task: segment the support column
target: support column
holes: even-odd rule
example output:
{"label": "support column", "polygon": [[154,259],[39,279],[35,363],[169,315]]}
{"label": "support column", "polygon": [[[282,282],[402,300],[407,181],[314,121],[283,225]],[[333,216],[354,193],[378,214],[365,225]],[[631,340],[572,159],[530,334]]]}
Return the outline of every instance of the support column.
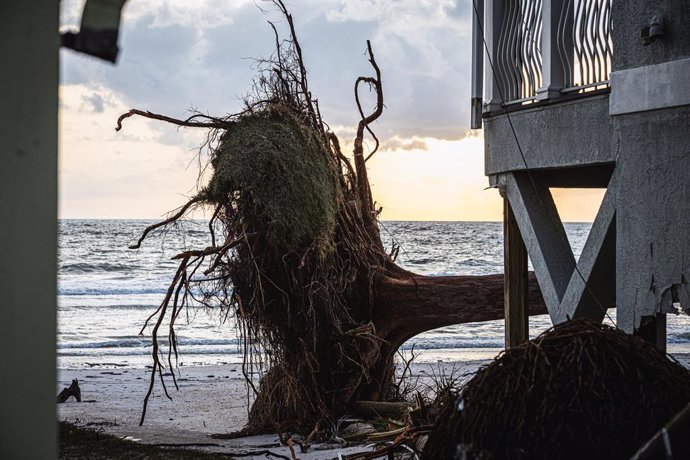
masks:
{"label": "support column", "polygon": [[643,317],[639,329],[636,330],[634,334],[640,337],[644,340],[652,344],[663,353],[666,353],[666,345],[667,333],[666,328],[667,322],[665,313],[659,313],[654,316]]}
{"label": "support column", "polygon": [[484,0],[473,0],[472,29],[472,69],[471,92],[471,129],[482,129],[482,111],[483,89],[484,67],[483,63],[485,51],[484,43],[482,37],[484,26]]}
{"label": "support column", "polygon": [[528,286],[527,253],[518,225],[507,197],[504,197],[504,296],[505,322],[505,342],[506,348],[515,347],[529,340],[528,327],[528,307],[527,290]]}
{"label": "support column", "polygon": [[498,61],[500,37],[505,15],[505,2],[502,0],[485,0],[484,9],[484,37],[490,54],[488,57],[487,70],[484,74],[485,81],[483,86],[485,94],[484,107],[484,111],[488,112],[501,109],[504,102],[503,99],[504,89],[500,86],[500,64]]}
{"label": "support column", "polygon": [[3,2],[0,20],[0,66],[0,158],[0,252],[2,259],[0,266],[0,349],[4,350],[0,369],[0,459],[49,459],[57,457],[56,377],[57,155],[58,63],[58,1]]}
{"label": "support column", "polygon": [[572,84],[572,80],[574,53],[574,46],[572,37],[574,20],[573,3],[562,0],[544,0],[542,8],[542,37],[541,44],[543,85],[537,92],[537,99],[542,100],[560,97],[560,91]]}
{"label": "support column", "polygon": [[546,304],[553,324],[559,324],[567,320],[565,313],[560,308],[563,297],[566,292],[576,266],[575,260],[559,215],[545,179],[520,171],[505,175],[506,192],[525,243]]}

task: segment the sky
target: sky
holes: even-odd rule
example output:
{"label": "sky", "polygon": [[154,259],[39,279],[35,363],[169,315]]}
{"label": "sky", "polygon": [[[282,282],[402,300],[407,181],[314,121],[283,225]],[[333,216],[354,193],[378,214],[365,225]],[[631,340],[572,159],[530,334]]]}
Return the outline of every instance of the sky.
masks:
{"label": "sky", "polygon": [[[60,186],[59,214],[63,218],[159,218],[184,203],[197,187],[199,147],[206,137],[203,129],[183,129],[140,118],[129,118],[120,132],[113,131],[119,115],[134,107],[184,119],[193,110],[219,116],[238,111],[256,73],[256,59],[269,56],[275,48],[274,35],[267,21],[273,21],[284,38],[289,34],[285,22],[270,3],[260,0],[129,0],[124,10],[120,32],[120,55],[116,66],[69,50],[61,50],[59,182]],[[364,52],[369,38],[382,73],[385,111],[372,127],[382,142],[381,150],[367,163],[376,205],[383,207],[383,220],[502,220],[502,201],[497,191],[489,188],[483,172],[483,132],[470,130],[471,2],[464,0],[293,0],[285,2],[293,15],[313,94],[318,98],[323,118],[339,137],[344,150],[350,150],[358,118],[352,87],[357,77],[373,74]],[[555,198],[564,221],[592,221],[601,193],[556,191]],[[61,0],[61,31],[78,26],[84,1]]]}

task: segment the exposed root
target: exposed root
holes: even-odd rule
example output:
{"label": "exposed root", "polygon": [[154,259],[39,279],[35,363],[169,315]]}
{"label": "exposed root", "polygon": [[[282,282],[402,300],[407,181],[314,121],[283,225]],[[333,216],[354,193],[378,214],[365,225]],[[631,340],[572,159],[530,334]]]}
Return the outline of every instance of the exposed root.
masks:
{"label": "exposed root", "polygon": [[[373,202],[365,162],[378,150],[379,144],[378,139],[370,128],[370,124],[377,120],[381,116],[384,107],[383,98],[383,90],[381,82],[381,70],[376,62],[370,41],[367,40],[367,50],[369,57],[369,61],[375,71],[376,77],[361,77],[357,78],[354,89],[355,100],[361,117],[354,142],[354,155],[355,165],[358,181],[359,201],[363,207],[362,212],[368,219],[375,220],[372,215],[373,207]],[[360,83],[366,83],[375,89],[377,98],[375,109],[370,115],[365,116],[359,98],[359,87]],[[376,142],[375,147],[371,153],[365,158],[363,144],[364,132],[365,130],[370,133]]]}
{"label": "exposed root", "polygon": [[[148,111],[144,111],[137,109],[132,109],[118,117],[116,131],[120,131],[122,128],[122,121],[125,119],[136,115],[155,120],[162,121],[183,127],[197,127],[204,128],[223,129],[228,126],[228,121],[218,118],[216,118],[201,114],[195,114],[184,120],[178,119]],[[200,119],[207,120],[209,121],[196,121]]]}
{"label": "exposed root", "polygon": [[493,362],[481,368],[463,388],[456,404],[450,404],[436,425],[424,453],[426,458],[462,458],[458,453],[465,452],[464,458],[629,458],[643,442],[649,438],[690,401],[690,371],[639,338],[630,336],[617,329],[581,320],[573,320],[557,326],[524,345],[507,350]]}
{"label": "exposed root", "polygon": [[189,211],[192,206],[201,202],[206,198],[202,195],[197,195],[180,208],[177,212],[165,220],[149,226],[144,230],[135,244],[129,246],[129,249],[136,249],[140,248],[141,243],[145,240],[149,233],[159,228],[167,226],[177,221]]}
{"label": "exposed root", "polygon": [[[173,224],[198,205],[215,209],[208,225],[211,243],[207,248],[187,250],[172,258],[181,261],[162,304],[147,320],[141,333],[155,317],[153,332],[153,368],[141,420],[142,424],[157,373],[167,396],[167,389],[161,375],[165,360],[161,355],[157,336],[163,323],[169,316],[167,366],[172,367],[177,357],[174,324],[182,308],[191,305],[216,308],[235,313],[244,350],[243,372],[255,399],[245,433],[292,430],[307,432],[338,415],[360,396],[362,384],[370,383],[369,367],[378,359],[381,340],[371,322],[373,277],[387,259],[379,239],[368,230],[377,223],[374,215],[358,202],[361,189],[370,197],[368,180],[358,174],[341,151],[337,137],[324,127],[316,101],[311,98],[292,19],[288,16],[292,36],[287,48],[277,40],[279,64],[257,81],[257,102],[246,103],[252,110],[224,121],[218,145],[211,150],[212,179],[199,193],[165,221],[147,227],[132,248],[138,248],[152,231]],[[381,113],[382,102],[374,114],[363,121],[360,133]],[[216,228],[222,228],[224,244],[217,244]],[[149,118],[170,121],[165,117],[148,114]],[[255,385],[254,375],[262,375],[259,386]],[[348,180],[341,178],[342,167],[347,170]],[[135,110],[122,117],[141,114]],[[362,168],[363,157],[355,160]],[[285,13],[283,2],[276,2]]]}
{"label": "exposed root", "polygon": [[[133,109],[118,119],[118,130],[124,119],[136,115],[184,126],[210,128],[204,148],[209,150],[209,161],[199,169],[211,168],[211,177],[195,196],[170,217],[145,229],[132,248],[136,249],[154,231],[174,224],[199,206],[213,211],[208,226],[210,243],[205,247],[186,250],[173,257],[180,262],[161,305],[147,320],[141,332],[156,318],[152,333],[153,367],[140,423],[144,422],[148,402],[157,377],[168,396],[162,370],[167,366],[172,370],[178,358],[175,324],[182,310],[191,307],[214,310],[236,318],[243,355],[242,371],[247,383],[247,399],[255,398],[243,434],[296,431],[317,436],[318,426],[330,426],[359,400],[381,400],[394,395],[393,357],[396,349],[415,330],[396,323],[377,302],[382,293],[391,293],[384,281],[395,279],[397,288],[415,285],[403,302],[393,301],[385,307],[406,312],[400,318],[426,329],[439,322],[435,311],[420,312],[409,305],[421,305],[420,290],[439,287],[434,283],[419,284],[411,273],[395,265],[382,243],[365,163],[377,151],[379,142],[370,125],[381,116],[384,107],[381,74],[369,41],[366,50],[376,76],[357,78],[354,95],[361,118],[354,141],[354,162],[342,153],[339,140],[322,119],[318,102],[309,90],[303,58],[294,23],[282,0],[273,0],[276,7],[286,17],[290,32],[289,40],[280,41],[275,25],[276,53],[272,58],[259,62],[261,71],[242,112],[221,119],[198,114],[183,120]],[[376,107],[366,116],[358,98],[361,85],[368,85],[376,91]],[[159,345],[159,331],[167,319],[167,357]],[[364,134],[372,135],[376,147],[366,156],[364,151]],[[393,445],[402,446],[417,435],[407,430]],[[474,302],[484,311],[484,297]],[[450,291],[444,287],[441,291],[446,297]]]}

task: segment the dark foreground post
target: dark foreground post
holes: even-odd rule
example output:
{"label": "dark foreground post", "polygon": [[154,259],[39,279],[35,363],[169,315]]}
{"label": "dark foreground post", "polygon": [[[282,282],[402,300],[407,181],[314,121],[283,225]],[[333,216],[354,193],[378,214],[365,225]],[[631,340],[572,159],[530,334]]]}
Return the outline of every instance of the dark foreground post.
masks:
{"label": "dark foreground post", "polygon": [[57,457],[57,431],[55,398],[56,378],[55,345],[56,331],[57,157],[58,54],[58,2],[45,0],[34,2],[3,2],[0,14],[0,184],[0,252],[2,259],[0,266],[0,348],[4,351],[0,371],[2,386],[0,393],[0,459],[49,459]]}
{"label": "dark foreground post", "polygon": [[666,353],[666,341],[667,337],[666,326],[666,314],[662,313],[659,313],[653,316],[643,317],[639,329],[635,331],[635,335],[652,344],[663,353]]}
{"label": "dark foreground post", "polygon": [[528,323],[527,300],[528,275],[527,266],[527,251],[511,207],[507,197],[504,197],[504,297],[505,321],[505,344],[507,349],[522,344],[528,340]]}

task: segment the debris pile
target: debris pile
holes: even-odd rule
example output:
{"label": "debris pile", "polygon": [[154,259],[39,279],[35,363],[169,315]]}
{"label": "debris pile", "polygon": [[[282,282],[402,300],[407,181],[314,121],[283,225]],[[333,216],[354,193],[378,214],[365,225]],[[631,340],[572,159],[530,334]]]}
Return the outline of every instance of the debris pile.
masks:
{"label": "debris pile", "polygon": [[581,320],[574,320],[553,328],[526,344],[506,351],[480,370],[463,388],[456,404],[439,417],[425,449],[424,458],[604,458],[628,458],[672,417],[690,401],[690,371],[646,342],[614,328]]}

